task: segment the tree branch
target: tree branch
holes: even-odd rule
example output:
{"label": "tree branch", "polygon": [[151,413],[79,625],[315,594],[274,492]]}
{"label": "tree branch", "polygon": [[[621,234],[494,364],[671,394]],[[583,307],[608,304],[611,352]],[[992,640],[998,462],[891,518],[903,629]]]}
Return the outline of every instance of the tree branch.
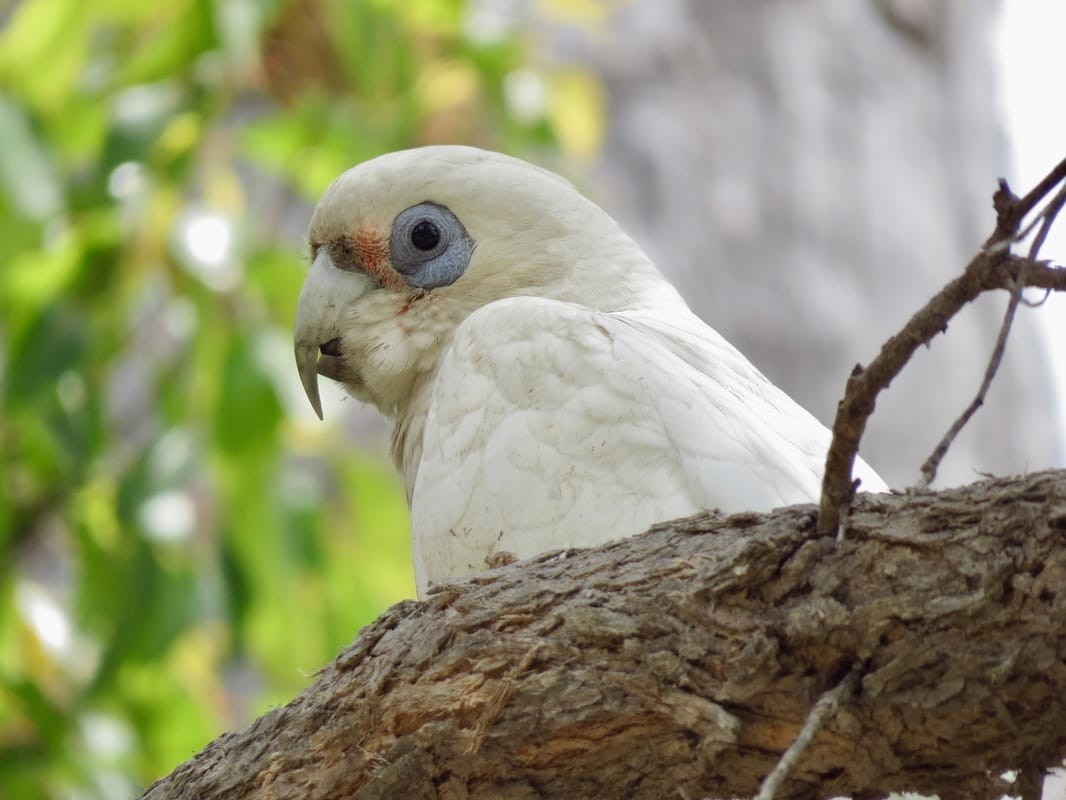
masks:
{"label": "tree branch", "polygon": [[699,516],[594,550],[544,556],[442,587],[423,602],[401,602],[372,624],[293,702],[264,716],[244,731],[224,735],[147,791],[148,800],[279,798],[637,798],[752,796],[799,733],[815,701],[858,666],[861,677],[855,696],[838,708],[793,766],[775,797],[881,796],[892,790],[913,790],[953,798],[992,798],[1011,788],[997,776],[1010,768],[1030,777],[1062,762],[1066,749],[1066,470],[992,481],[936,494],[859,496],[851,515],[846,542],[818,534],[813,505],[783,509],[769,515]]}
{"label": "tree branch", "polygon": [[1066,201],[1066,188],[1062,189],[1041,212],[1039,232],[1027,259],[1016,257],[1010,251],[1010,245],[1018,239],[1021,222],[1058,184],[1066,180],[1066,162],[1065,158],[1032,191],[1019,201],[1002,178],[992,201],[997,213],[996,229],[983,248],[971,261],[962,274],[948,284],[908,321],[902,330],[886,342],[877,356],[865,369],[858,364],[849,378],[833,424],[833,438],[827,457],[820,503],[818,530],[823,533],[836,533],[855,493],[852,471],[866,423],[874,410],[876,398],[902,370],[919,346],[928,344],[937,335],[945,331],[950,320],[967,304],[986,291],[1003,288],[1012,292],[1012,298],[982,386],[976,398],[923,466],[926,485],[930,482],[940,459],[955,436],[980,404],[998,366],[1018,301],[1024,288],[1032,286],[1053,291],[1066,291],[1066,270],[1035,261],[1043,241]]}
{"label": "tree branch", "polygon": [[1035,221],[1041,223],[1037,234],[1030,247],[1027,259],[1021,266],[1018,279],[1011,291],[1011,295],[995,345],[977,394],[961,415],[956,420],[921,467],[922,477],[920,484],[924,489],[934,481],[941,461],[958,434],[983,404],[1002,360],[1008,338],[1018,306],[1023,300],[1029,265],[1036,260],[1050,229],[1066,201],[1066,186],[1064,186]]}

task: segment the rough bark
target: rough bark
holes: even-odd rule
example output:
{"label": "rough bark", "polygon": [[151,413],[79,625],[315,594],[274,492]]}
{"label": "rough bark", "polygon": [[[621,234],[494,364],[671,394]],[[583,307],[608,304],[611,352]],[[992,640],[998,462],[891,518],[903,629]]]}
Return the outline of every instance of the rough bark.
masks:
{"label": "rough bark", "polygon": [[145,798],[639,798],[751,796],[796,735],[815,700],[857,665],[862,673],[858,694],[823,727],[783,787],[780,797],[879,796],[890,790],[915,790],[951,798],[1000,796],[1003,770],[1020,769],[1028,777],[1066,758],[1066,470],[991,481],[945,492],[859,497],[843,542],[817,534],[813,505],[720,519],[709,514],[669,524],[612,545],[510,565],[441,589],[424,601],[400,603],[371,625],[291,704],[270,712],[244,731],[224,735],[148,790]]}

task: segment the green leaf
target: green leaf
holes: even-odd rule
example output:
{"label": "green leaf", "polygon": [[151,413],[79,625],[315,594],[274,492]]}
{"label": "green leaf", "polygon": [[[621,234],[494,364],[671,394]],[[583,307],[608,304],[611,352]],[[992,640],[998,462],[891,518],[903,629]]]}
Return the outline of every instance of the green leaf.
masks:
{"label": "green leaf", "polygon": [[214,437],[221,450],[229,455],[238,457],[273,449],[276,432],[282,417],[282,407],[268,373],[262,367],[256,353],[260,340],[252,333],[241,332],[229,339],[222,363],[222,379],[214,420]]}
{"label": "green leaf", "polygon": [[81,314],[67,303],[59,302],[49,306],[28,325],[13,347],[7,371],[4,389],[5,399],[12,404],[28,404],[40,401],[44,396],[53,394],[60,376],[69,371],[78,372],[88,352],[88,330]]}
{"label": "green leaf", "polygon": [[14,209],[27,219],[44,220],[56,214],[63,205],[62,189],[48,152],[33,131],[28,116],[10,97],[0,94],[0,140],[4,143],[0,151],[0,185]]}
{"label": "green leaf", "polygon": [[67,100],[83,67],[87,53],[91,14],[89,4],[78,0],[28,0],[17,4],[15,13],[0,35],[0,82],[17,88],[19,95],[38,109],[60,109]]}

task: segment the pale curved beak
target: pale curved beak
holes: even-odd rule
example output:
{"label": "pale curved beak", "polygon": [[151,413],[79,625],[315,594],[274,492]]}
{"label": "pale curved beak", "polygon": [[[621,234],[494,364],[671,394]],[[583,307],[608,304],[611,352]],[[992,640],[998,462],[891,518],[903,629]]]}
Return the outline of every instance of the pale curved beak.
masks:
{"label": "pale curved beak", "polygon": [[[324,346],[336,347],[336,341],[341,333],[341,317],[348,307],[373,287],[374,281],[363,272],[337,269],[325,249],[321,248],[305,279],[297,304],[294,329],[294,346],[296,363],[301,382],[312,407],[319,418],[324,419],[318,385],[319,361]],[[337,357],[331,353],[330,361]]]}

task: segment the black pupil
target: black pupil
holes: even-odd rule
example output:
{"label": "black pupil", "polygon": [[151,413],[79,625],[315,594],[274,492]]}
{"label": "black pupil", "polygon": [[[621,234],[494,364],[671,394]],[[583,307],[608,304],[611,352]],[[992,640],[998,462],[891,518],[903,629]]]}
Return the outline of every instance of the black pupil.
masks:
{"label": "black pupil", "polygon": [[427,220],[423,220],[416,224],[412,229],[410,235],[410,240],[414,247],[422,251],[428,251],[433,249],[439,244],[440,238],[440,233],[437,227],[434,223]]}

